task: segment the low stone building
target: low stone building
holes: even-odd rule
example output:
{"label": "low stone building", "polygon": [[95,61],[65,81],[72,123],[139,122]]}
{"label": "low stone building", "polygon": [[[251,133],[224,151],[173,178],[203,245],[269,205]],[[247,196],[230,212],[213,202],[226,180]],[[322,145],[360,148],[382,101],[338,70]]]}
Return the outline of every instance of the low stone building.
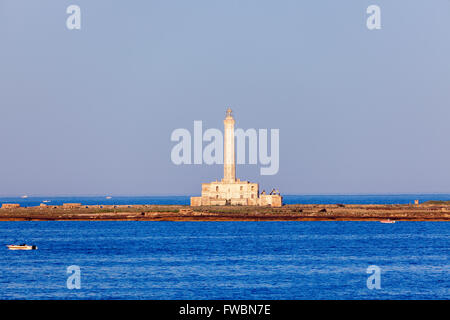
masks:
{"label": "low stone building", "polygon": [[277,207],[281,207],[282,205],[282,197],[279,193],[278,191],[273,190],[270,194],[266,194],[264,191],[260,194],[259,199],[259,205],[264,206],[271,205],[269,206]]}
{"label": "low stone building", "polygon": [[63,208],[73,209],[74,208],[81,208],[82,204],[81,206],[81,203],[64,203],[63,206]]}
{"label": "low stone building", "polygon": [[248,181],[241,181],[238,179],[234,182],[230,183],[222,181],[217,181],[209,183],[203,183],[201,197],[191,197],[191,206],[212,205],[259,205],[259,187],[257,183],[252,183]]}
{"label": "low stone building", "polygon": [[19,208],[20,206],[20,204],[10,203],[5,203],[3,204],[2,204],[1,208],[4,209],[8,209]]}
{"label": "low stone building", "polygon": [[235,121],[231,114],[231,109],[228,109],[226,117],[224,121],[224,177],[221,181],[217,181],[209,183],[202,183],[201,197],[191,197],[191,206],[225,205],[264,206],[282,206],[282,198],[279,193],[273,190],[269,195],[264,192],[259,193],[259,184],[246,181],[242,181],[235,176],[235,158],[234,127]]}

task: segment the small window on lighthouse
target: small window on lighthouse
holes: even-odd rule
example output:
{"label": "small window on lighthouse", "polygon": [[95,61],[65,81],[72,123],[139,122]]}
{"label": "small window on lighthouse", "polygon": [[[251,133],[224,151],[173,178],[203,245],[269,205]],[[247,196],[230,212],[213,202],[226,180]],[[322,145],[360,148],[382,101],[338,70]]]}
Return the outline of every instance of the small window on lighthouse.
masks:
{"label": "small window on lighthouse", "polygon": [[216,190],[218,193],[219,190],[219,186],[216,186]]}

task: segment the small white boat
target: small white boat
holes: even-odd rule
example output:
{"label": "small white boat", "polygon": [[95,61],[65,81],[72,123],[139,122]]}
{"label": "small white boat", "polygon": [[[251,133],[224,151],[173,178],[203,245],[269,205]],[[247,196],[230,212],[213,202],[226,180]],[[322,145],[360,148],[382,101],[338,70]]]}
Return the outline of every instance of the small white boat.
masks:
{"label": "small white boat", "polygon": [[49,200],[44,200],[43,203],[49,203],[51,201]]}
{"label": "small white boat", "polygon": [[389,224],[397,222],[394,220],[386,219],[384,220],[380,220],[381,223],[389,223]]}
{"label": "small white boat", "polygon": [[11,250],[36,250],[38,249],[37,246],[31,245],[22,244],[20,245],[7,245],[8,249]]}
{"label": "small white boat", "polygon": [[28,195],[24,195],[22,196],[20,197],[24,199],[28,198]]}
{"label": "small white boat", "polygon": [[112,197],[111,196],[107,196],[106,199],[112,199]]}

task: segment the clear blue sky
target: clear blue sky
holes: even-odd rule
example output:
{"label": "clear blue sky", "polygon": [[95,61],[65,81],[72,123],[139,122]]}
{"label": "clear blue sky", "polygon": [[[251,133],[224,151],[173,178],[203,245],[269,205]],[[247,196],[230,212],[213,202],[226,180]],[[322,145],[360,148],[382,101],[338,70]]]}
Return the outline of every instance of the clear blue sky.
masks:
{"label": "clear blue sky", "polygon": [[[228,0],[116,1],[96,0],[46,1],[0,0],[0,195],[69,195],[104,194],[127,195],[200,194],[200,183],[222,178],[221,166],[175,166],[170,160],[170,133],[177,128],[192,128],[194,120],[203,120],[204,126],[222,128],[225,107],[232,106],[239,128],[280,128],[280,170],[276,176],[259,176],[259,166],[238,166],[237,173],[240,178],[260,182],[263,188],[276,187],[284,194],[450,192],[450,1],[373,0],[369,1]],[[82,30],[67,31],[65,10],[70,3],[80,5],[82,12]],[[370,31],[366,28],[366,7],[376,3],[382,8],[382,30]]]}

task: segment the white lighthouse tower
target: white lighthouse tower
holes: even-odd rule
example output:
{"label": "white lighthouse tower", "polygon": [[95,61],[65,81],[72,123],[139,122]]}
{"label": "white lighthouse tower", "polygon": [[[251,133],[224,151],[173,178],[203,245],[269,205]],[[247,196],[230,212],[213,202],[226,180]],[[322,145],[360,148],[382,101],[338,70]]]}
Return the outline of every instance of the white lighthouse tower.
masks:
{"label": "white lighthouse tower", "polygon": [[229,107],[227,110],[226,117],[224,121],[224,176],[222,181],[225,183],[232,183],[236,182],[235,159],[235,142],[234,127],[235,121],[231,114],[232,111]]}

